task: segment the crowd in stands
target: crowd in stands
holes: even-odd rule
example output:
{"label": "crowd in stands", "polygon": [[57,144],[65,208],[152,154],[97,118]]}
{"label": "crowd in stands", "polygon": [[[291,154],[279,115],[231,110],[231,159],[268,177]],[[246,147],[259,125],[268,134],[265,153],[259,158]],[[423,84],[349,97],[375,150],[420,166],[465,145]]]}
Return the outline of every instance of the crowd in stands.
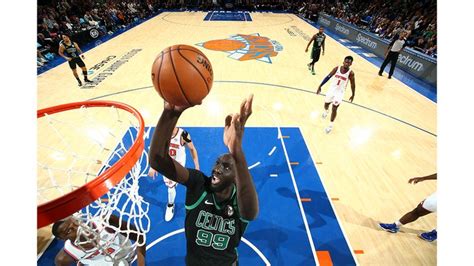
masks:
{"label": "crowd in stands", "polygon": [[303,4],[298,12],[309,18],[315,13],[322,12],[360,28],[371,32],[382,38],[391,40],[397,36],[401,31],[407,32],[407,43],[408,47],[431,56],[436,57],[437,51],[437,34],[436,27],[437,23],[436,0],[395,0],[391,1],[377,0],[370,1],[360,0],[337,1],[319,0],[314,1]]}
{"label": "crowd in stands", "polygon": [[37,40],[37,62],[38,68],[56,57],[61,33],[72,35],[92,28],[96,28],[100,36],[113,33],[141,19],[149,17],[162,9],[192,9],[196,10],[235,9],[254,11],[263,10],[279,10],[296,13],[314,21],[318,19],[318,13],[322,12],[371,32],[382,38],[389,39],[395,38],[401,30],[408,32],[407,46],[418,51],[436,57],[437,44],[436,19],[436,0],[395,0],[391,1],[377,0],[370,1],[360,0],[312,0],[306,1],[290,0],[140,0],[61,0],[38,5]]}

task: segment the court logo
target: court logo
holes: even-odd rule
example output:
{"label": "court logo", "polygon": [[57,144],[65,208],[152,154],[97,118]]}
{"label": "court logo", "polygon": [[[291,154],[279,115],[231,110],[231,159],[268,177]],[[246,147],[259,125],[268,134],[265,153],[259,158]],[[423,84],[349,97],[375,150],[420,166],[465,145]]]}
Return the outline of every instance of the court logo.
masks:
{"label": "court logo", "polygon": [[197,45],[210,50],[219,51],[229,53],[229,57],[236,60],[241,61],[255,60],[268,63],[272,63],[270,58],[276,56],[283,50],[283,46],[278,42],[262,36],[257,33],[249,35],[241,34],[233,35],[226,39],[211,40],[203,43],[198,43]]}

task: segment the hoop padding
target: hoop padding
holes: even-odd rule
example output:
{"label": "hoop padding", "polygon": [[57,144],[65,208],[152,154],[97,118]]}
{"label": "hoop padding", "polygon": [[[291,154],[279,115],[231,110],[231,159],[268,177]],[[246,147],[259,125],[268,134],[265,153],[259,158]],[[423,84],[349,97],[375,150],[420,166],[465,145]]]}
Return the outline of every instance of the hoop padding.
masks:
{"label": "hoop padding", "polygon": [[84,101],[82,102],[76,102],[55,106],[43,109],[37,111],[37,118],[52,114],[86,107],[90,108],[95,107],[115,107],[126,111],[134,115],[139,123],[139,128],[137,136],[134,142],[126,154],[113,165],[96,178],[88,182],[75,190],[43,204],[37,206],[37,228],[43,227],[68,216],[83,208],[108,192],[113,187],[119,183],[129,172],[141,156],[144,148],[144,121],[141,115],[135,108],[123,103],[111,101]]}

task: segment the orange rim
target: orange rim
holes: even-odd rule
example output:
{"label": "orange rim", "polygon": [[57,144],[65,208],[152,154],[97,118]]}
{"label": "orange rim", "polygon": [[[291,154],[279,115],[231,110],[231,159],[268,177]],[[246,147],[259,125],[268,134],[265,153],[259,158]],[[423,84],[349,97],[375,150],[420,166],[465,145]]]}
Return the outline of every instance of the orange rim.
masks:
{"label": "orange rim", "polygon": [[84,101],[65,104],[42,109],[37,111],[37,118],[56,113],[84,107],[115,107],[132,113],[139,121],[139,129],[137,137],[128,152],[113,165],[99,176],[73,191],[48,202],[38,205],[37,210],[37,228],[43,227],[66,217],[83,208],[108,192],[113,187],[119,183],[132,168],[140,157],[144,148],[144,142],[143,138],[144,132],[144,121],[141,115],[135,108],[123,103],[111,101]]}

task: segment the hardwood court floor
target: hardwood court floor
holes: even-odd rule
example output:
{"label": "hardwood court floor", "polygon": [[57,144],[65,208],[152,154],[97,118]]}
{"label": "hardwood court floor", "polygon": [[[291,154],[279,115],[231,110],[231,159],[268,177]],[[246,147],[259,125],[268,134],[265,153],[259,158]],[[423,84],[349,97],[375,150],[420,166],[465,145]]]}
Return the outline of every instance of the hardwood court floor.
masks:
{"label": "hardwood court floor", "polygon": [[[308,41],[303,36],[312,36],[317,30],[294,15],[263,13],[252,14],[253,22],[202,21],[207,13],[199,12],[164,13],[87,52],[85,62],[89,68],[109,58],[114,57],[92,73],[90,78],[95,78],[109,66],[121,59],[125,62],[92,89],[79,89],[67,64],[63,64],[38,76],[38,109],[63,103],[100,98],[125,102],[137,108],[144,116],[146,124],[154,126],[163,107],[162,101],[152,87],[150,75],[151,65],[156,55],[164,48],[176,44],[196,45],[210,40],[225,39],[236,34],[256,34],[277,41],[284,49],[271,59],[271,64],[254,60],[240,61],[229,58],[226,52],[208,50],[198,46],[212,62],[215,80],[211,93],[202,104],[185,112],[178,124],[185,126],[223,126],[225,114],[237,111],[240,101],[250,93],[254,94],[254,113],[248,122],[248,126],[296,126],[300,128],[329,196],[335,199],[333,205],[352,249],[357,250],[356,259],[360,265],[436,265],[436,243],[427,243],[417,238],[416,234],[436,228],[436,214],[426,216],[409,225],[398,234],[386,233],[378,228],[377,222],[393,222],[412,209],[427,196],[436,190],[436,182],[424,182],[414,186],[407,183],[408,178],[436,173],[437,131],[436,117],[437,105],[397,80],[377,76],[378,68],[331,38],[327,37],[325,54],[316,65],[316,77],[310,74],[306,65],[309,61],[309,53],[303,53]],[[357,87],[354,104],[346,102],[340,107],[333,132],[325,134],[324,129],[329,121],[320,119],[324,97],[314,93],[318,85],[331,69],[342,64],[343,58],[348,55],[355,57],[352,68],[355,73]],[[38,234],[38,250],[49,236],[47,227]],[[135,54],[126,60],[122,57],[135,49]],[[345,96],[346,101],[350,96],[350,87]],[[323,94],[328,90],[328,84],[323,87]]]}

